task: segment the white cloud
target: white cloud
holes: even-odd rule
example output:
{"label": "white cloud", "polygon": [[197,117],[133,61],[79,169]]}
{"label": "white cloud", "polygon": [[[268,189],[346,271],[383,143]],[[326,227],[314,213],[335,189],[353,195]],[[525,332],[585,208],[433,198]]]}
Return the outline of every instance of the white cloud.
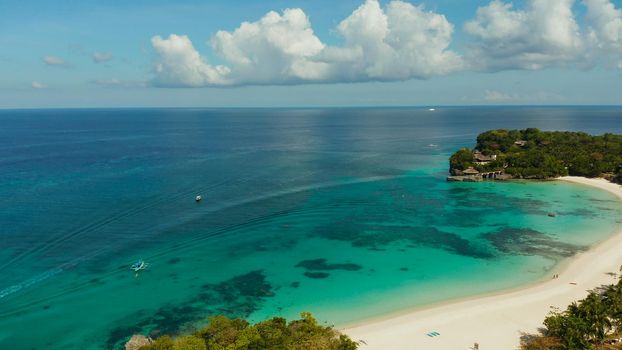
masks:
{"label": "white cloud", "polygon": [[111,60],[113,59],[113,55],[111,53],[103,52],[95,52],[92,54],[92,58],[93,62],[98,63],[106,62]]}
{"label": "white cloud", "polygon": [[93,84],[98,85],[104,87],[119,87],[126,88],[145,87],[147,83],[143,81],[125,80],[114,78],[113,79],[95,80],[92,81]]}
{"label": "white cloud", "polygon": [[392,1],[383,9],[377,0],[368,0],[337,26],[337,31],[344,39],[343,46],[330,46],[323,43],[314,33],[309,19],[301,9],[287,9],[280,14],[272,10],[256,22],[245,22],[232,32],[218,31],[210,41],[211,49],[223,60],[224,65],[214,66],[198,53],[187,36],[171,34],[167,39],[156,36],[152,38],[152,44],[158,56],[153,84],[160,86],[182,86],[189,87],[258,84],[290,84],[312,82],[347,82],[401,80],[446,74],[462,68],[462,60],[458,55],[448,49],[453,31],[453,25],[443,16],[399,0]]}
{"label": "white cloud", "polygon": [[286,9],[281,15],[273,11],[269,12],[257,22],[243,22],[234,32],[220,31],[211,39],[211,46],[215,52],[227,62],[231,68],[231,81],[248,84],[274,84],[296,82],[303,80],[313,80],[322,79],[325,73],[326,64],[312,60],[326,47],[314,34],[308,18],[301,9]]}
{"label": "white cloud", "polygon": [[47,55],[42,58],[43,62],[48,65],[53,66],[64,66],[67,64],[65,60],[60,57]]}
{"label": "white cloud", "polygon": [[467,70],[491,72],[516,69],[536,70],[557,66],[571,65],[585,68],[604,61],[610,67],[622,68],[622,9],[616,8],[611,0],[581,0],[586,9],[584,30],[580,29],[573,12],[574,0],[525,0],[525,7],[515,8],[509,0],[492,0],[486,5],[478,8],[474,18],[464,24],[464,32],[470,36],[462,56],[450,49],[454,27],[445,16],[401,0],[391,0],[384,6],[377,0],[366,0],[335,27],[335,33],[342,39],[340,45],[328,45],[315,35],[311,22],[302,9],[287,9],[279,13],[271,11],[255,22],[244,22],[232,31],[219,31],[207,42],[211,55],[221,64],[213,64],[197,51],[188,36],[172,34],[165,38],[154,36],[151,41],[157,55],[152,85],[160,86],[189,87],[381,81],[394,81],[427,78]]}
{"label": "white cloud", "polygon": [[622,10],[618,9],[610,0],[583,0],[583,4],[587,7],[586,21],[588,28],[586,29],[588,40],[591,46],[590,48],[595,59],[601,58],[610,61],[614,66],[622,64],[620,60],[622,57]]}
{"label": "white cloud", "polygon": [[485,90],[483,98],[485,101],[499,104],[516,103],[560,103],[568,100],[563,96],[558,94],[543,92],[542,91],[528,94],[510,93],[502,92],[495,90]]}
{"label": "white cloud", "polygon": [[524,10],[514,9],[511,3],[506,3],[500,0],[493,0],[489,5],[478,8],[475,19],[466,23],[464,27],[465,32],[471,35],[476,40],[469,49],[469,62],[474,69],[492,70],[517,69],[541,69],[547,66],[556,65],[571,62],[576,62],[583,53],[583,42],[579,28],[572,11],[573,0],[529,0]]}
{"label": "white cloud", "polygon": [[462,60],[458,55],[448,49],[453,32],[453,25],[442,15],[426,11],[423,7],[400,1],[391,1],[383,10],[377,1],[369,0],[338,25],[338,31],[345,39],[345,48],[332,48],[340,57],[334,61],[339,63],[339,72],[348,72],[351,81],[377,80],[402,80],[414,78],[426,78],[437,75],[442,75],[462,68]]}
{"label": "white cloud", "polygon": [[161,86],[184,87],[197,87],[211,85],[227,85],[229,83],[226,77],[230,72],[228,68],[221,66],[212,66],[205,61],[195,49],[187,36],[171,34],[166,40],[158,36],[152,38],[151,42],[159,57],[159,61],[155,67],[155,73],[154,84]]}
{"label": "white cloud", "polygon": [[44,89],[48,86],[42,83],[37,81],[33,81],[31,84],[31,87],[34,89]]}

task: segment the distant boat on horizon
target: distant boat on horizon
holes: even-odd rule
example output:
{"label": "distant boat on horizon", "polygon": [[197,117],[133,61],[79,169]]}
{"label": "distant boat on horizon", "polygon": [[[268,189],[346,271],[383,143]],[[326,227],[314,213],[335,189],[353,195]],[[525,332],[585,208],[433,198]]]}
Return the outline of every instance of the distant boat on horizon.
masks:
{"label": "distant boat on horizon", "polygon": [[432,112],[437,110],[434,108],[430,108],[427,110]]}

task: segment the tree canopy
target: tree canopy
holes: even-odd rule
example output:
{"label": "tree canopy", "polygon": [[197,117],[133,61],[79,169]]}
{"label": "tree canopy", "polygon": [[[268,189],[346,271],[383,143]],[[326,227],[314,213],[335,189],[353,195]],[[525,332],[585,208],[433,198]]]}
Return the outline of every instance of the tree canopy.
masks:
{"label": "tree canopy", "polygon": [[589,292],[588,296],[583,300],[573,303],[564,311],[557,310],[550,313],[543,322],[545,327],[541,335],[525,337],[521,345],[521,350],[572,350],[595,349],[620,349],[622,346],[614,347],[605,347],[609,339],[620,336],[622,332],[622,278],[616,284],[605,286]]}
{"label": "tree canopy", "polygon": [[319,350],[357,350],[358,344],[345,335],[340,333],[331,327],[320,325],[310,313],[301,313],[301,319],[290,321],[289,324],[285,318],[277,317],[252,325],[241,319],[231,319],[224,316],[217,316],[210,318],[209,324],[204,328],[190,335],[185,335],[174,339],[167,335],[158,338],[150,345],[143,347],[139,350],[306,350],[310,349]]}
{"label": "tree canopy", "polygon": [[529,178],[542,179],[568,175],[588,177],[595,177],[604,176],[615,181],[622,182],[622,135],[606,134],[598,136],[593,136],[583,132],[563,132],[559,131],[547,132],[534,128],[529,128],[524,130],[508,130],[500,129],[487,131],[478,135],[475,149],[485,155],[497,155],[496,160],[485,164],[475,162],[472,154],[468,154],[471,150],[463,148],[452,155],[450,159],[450,171],[456,170],[463,170],[469,167],[473,167],[481,172],[485,171],[502,170],[516,178]]}

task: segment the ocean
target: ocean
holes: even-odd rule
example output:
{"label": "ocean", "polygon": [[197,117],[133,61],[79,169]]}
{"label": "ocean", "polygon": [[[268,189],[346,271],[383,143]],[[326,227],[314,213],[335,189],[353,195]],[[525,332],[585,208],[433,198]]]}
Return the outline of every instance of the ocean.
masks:
{"label": "ocean", "polygon": [[[517,287],[551,277],[556,265],[612,235],[622,224],[622,205],[609,193],[578,185],[553,181],[461,183],[446,183],[449,154],[461,147],[472,147],[478,134],[488,129],[536,127],[545,130],[579,130],[595,134],[622,133],[622,107],[445,107],[430,111],[426,108],[253,109],[98,109],[0,110],[0,349],[120,349],[132,333],[156,336],[190,331],[205,324],[209,315],[221,314],[256,321],[274,316],[295,317],[308,310],[324,323],[341,326],[422,306]],[[128,267],[140,258],[149,263],[149,269],[136,274]]]}

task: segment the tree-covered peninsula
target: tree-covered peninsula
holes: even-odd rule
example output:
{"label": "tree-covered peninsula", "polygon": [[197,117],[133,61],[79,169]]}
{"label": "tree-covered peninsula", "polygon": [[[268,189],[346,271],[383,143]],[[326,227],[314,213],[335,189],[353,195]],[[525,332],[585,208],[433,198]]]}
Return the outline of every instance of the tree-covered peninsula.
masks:
{"label": "tree-covered peninsula", "polygon": [[486,131],[478,136],[475,149],[462,148],[450,156],[450,172],[454,179],[492,177],[532,179],[544,179],[561,176],[604,177],[612,181],[622,182],[622,136],[608,133],[596,136],[581,132],[542,131],[533,127],[523,130],[507,130],[501,129]]}

